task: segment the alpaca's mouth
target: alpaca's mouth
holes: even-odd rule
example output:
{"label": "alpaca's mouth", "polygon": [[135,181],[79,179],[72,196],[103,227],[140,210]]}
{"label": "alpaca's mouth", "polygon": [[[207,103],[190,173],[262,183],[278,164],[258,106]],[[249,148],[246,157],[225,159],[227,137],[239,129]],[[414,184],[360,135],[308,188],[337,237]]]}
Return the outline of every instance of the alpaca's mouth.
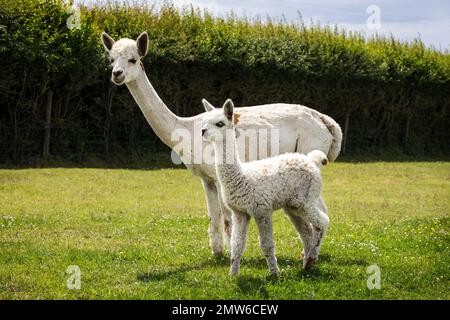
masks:
{"label": "alpaca's mouth", "polygon": [[117,77],[112,77],[112,82],[117,85],[122,85],[124,82],[125,78],[124,76],[121,76]]}

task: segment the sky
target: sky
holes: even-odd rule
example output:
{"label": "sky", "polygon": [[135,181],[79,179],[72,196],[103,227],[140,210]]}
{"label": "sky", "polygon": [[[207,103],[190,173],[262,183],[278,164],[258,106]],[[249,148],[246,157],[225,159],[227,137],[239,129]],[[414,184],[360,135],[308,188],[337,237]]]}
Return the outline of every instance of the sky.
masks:
{"label": "sky", "polygon": [[[392,34],[395,38],[403,40],[411,40],[419,37],[428,46],[432,46],[441,51],[450,51],[450,0],[167,0],[180,8],[190,4],[201,9],[206,9],[215,15],[223,16],[232,11],[239,16],[254,17],[258,16],[264,19],[269,16],[275,19],[285,19],[290,22],[299,22],[300,13],[305,24],[311,21],[325,25],[336,26],[347,30],[358,31],[368,36],[376,34],[388,35]],[[102,0],[75,0],[75,3],[91,3],[102,2]],[[152,3],[159,4],[166,0],[137,0]],[[137,2],[135,0],[109,0],[127,3]]]}
{"label": "sky", "polygon": [[[431,45],[440,50],[450,50],[450,0],[426,0],[422,1],[416,0],[412,1],[402,0],[267,0],[171,0],[174,4],[180,7],[191,4],[195,7],[205,8],[216,15],[224,15],[231,10],[238,15],[267,17],[268,16],[279,19],[284,17],[288,21],[299,21],[299,11],[305,22],[313,21],[326,25],[336,26],[350,30],[356,30],[368,35],[377,33],[387,35],[393,34],[395,38],[409,40],[420,37],[427,46]],[[368,18],[370,29],[367,25]],[[147,2],[156,2],[151,0]]]}

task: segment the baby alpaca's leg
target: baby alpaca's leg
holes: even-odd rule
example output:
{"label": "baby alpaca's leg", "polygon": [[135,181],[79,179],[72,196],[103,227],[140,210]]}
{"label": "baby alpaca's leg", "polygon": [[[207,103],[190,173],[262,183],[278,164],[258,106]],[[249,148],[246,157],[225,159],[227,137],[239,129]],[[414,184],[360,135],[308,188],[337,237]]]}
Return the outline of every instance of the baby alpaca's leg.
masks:
{"label": "baby alpaca's leg", "polygon": [[231,247],[231,259],[230,276],[239,275],[240,267],[240,261],[244,251],[246,243],[247,232],[248,230],[248,225],[250,218],[247,214],[233,211],[232,216],[232,222]]}
{"label": "baby alpaca's leg", "polygon": [[310,250],[307,254],[303,264],[305,269],[309,269],[314,265],[318,258],[320,247],[329,222],[329,218],[324,212],[320,210],[318,206],[314,206],[310,207],[305,207],[305,220],[310,222],[314,229],[314,233],[313,242]]}
{"label": "baby alpaca's leg", "polygon": [[260,245],[265,256],[268,264],[269,269],[272,274],[279,274],[279,269],[277,264],[277,260],[275,254],[275,247],[273,231],[272,214],[272,210],[265,210],[259,210],[255,215],[255,220],[258,226],[259,232],[259,237]]}
{"label": "baby alpaca's leg", "polygon": [[301,253],[302,258],[309,253],[313,239],[313,229],[310,223],[306,222],[302,217],[304,214],[302,210],[289,208],[284,208],[285,212],[294,226],[303,244],[303,249]]}

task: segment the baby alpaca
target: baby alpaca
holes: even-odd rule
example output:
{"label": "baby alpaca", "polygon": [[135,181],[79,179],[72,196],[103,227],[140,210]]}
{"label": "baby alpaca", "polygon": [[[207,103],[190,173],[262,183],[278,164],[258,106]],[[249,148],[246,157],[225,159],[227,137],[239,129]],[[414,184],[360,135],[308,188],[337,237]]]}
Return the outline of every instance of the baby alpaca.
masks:
{"label": "baby alpaca", "polygon": [[229,98],[221,109],[210,111],[202,121],[202,131],[203,139],[213,143],[215,155],[215,165],[225,203],[232,211],[231,262],[230,275],[239,275],[240,261],[245,248],[249,219],[254,217],[258,227],[260,245],[265,256],[271,273],[278,274],[279,270],[277,263],[273,234],[272,211],[283,208],[298,232],[308,227],[310,237],[301,237],[303,242],[305,256],[303,264],[305,269],[311,268],[317,260],[323,237],[329,222],[328,215],[320,210],[319,200],[322,190],[321,166],[327,164],[328,160],[323,152],[315,150],[306,155],[295,153],[285,154],[272,158],[244,163],[240,162],[236,146],[236,133],[233,126],[239,121],[239,115],[234,113],[234,104]]}

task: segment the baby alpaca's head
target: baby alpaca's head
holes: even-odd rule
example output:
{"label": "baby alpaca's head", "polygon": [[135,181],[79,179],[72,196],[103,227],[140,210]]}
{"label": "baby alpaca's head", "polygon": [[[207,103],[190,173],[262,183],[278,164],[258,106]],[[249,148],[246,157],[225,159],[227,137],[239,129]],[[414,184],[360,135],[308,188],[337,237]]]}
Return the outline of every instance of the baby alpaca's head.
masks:
{"label": "baby alpaca's head", "polygon": [[202,136],[205,141],[222,141],[225,139],[227,130],[232,130],[237,121],[239,115],[236,113],[234,113],[234,105],[231,99],[227,99],[224,104],[222,109],[215,108],[211,105],[205,100],[203,100],[203,104],[207,103],[210,106],[209,111],[204,117],[202,121]]}

